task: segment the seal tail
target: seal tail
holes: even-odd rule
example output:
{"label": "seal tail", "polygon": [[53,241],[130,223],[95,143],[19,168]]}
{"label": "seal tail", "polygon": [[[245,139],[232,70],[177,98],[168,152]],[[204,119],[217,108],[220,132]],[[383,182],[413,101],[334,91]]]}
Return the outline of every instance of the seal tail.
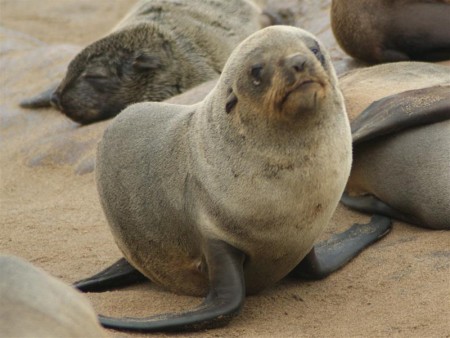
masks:
{"label": "seal tail", "polygon": [[56,90],[59,84],[60,83],[56,83],[52,85],[48,88],[48,89],[30,98],[22,100],[19,104],[21,107],[30,109],[37,108],[41,108],[50,107],[51,105],[51,101],[52,95]]}
{"label": "seal tail", "polygon": [[99,315],[100,323],[105,327],[119,330],[149,332],[156,331],[189,331],[200,330],[224,326],[234,317],[239,314],[244,302],[245,296],[245,286],[243,268],[243,264],[245,256],[242,252],[224,242],[216,240],[209,240],[206,246],[205,254],[208,266],[208,270],[210,282],[210,290],[204,302],[197,308],[190,311],[179,313],[157,315],[145,318],[113,318]]}

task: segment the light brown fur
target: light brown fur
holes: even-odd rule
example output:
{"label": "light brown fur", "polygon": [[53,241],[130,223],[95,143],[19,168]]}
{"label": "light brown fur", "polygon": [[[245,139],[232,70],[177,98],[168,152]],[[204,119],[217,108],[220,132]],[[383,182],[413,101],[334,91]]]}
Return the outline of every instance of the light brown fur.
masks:
{"label": "light brown fur", "polygon": [[[311,34],[293,27],[274,26],[255,33],[238,46],[230,57],[216,87],[202,102],[191,106],[172,105],[164,103],[142,103],[131,106],[118,116],[105,133],[99,148],[97,162],[97,181],[102,204],[116,242],[128,261],[153,281],[174,292],[204,295],[208,288],[208,264],[205,260],[204,241],[215,239],[224,241],[246,254],[244,269],[247,292],[254,293],[278,281],[293,269],[307,254],[333,214],[347,179],[351,161],[351,144],[349,127],[335,73],[327,53]],[[283,119],[273,118],[272,103],[266,106],[262,103],[266,93],[275,87],[286,95],[276,95],[274,100],[284,100],[292,85],[310,79],[310,72],[322,82],[302,87],[291,93],[279,114]],[[282,63],[294,61],[299,54],[305,59],[289,67]],[[304,64],[304,71],[291,68]],[[271,82],[274,76],[281,76],[279,81]],[[310,101],[318,91],[317,102]],[[264,65],[260,72],[257,65]]]}

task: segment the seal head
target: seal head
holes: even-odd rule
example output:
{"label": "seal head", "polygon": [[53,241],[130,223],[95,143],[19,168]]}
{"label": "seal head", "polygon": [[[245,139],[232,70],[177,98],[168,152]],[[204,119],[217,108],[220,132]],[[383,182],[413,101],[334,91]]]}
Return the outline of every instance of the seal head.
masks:
{"label": "seal head", "polygon": [[266,29],[265,33],[270,43],[270,48],[263,45],[253,49],[252,39],[257,39],[257,35],[247,40],[247,44],[236,50],[235,54],[241,54],[243,62],[238,65],[231,63],[227,67],[236,69],[229,71],[230,75],[240,73],[232,80],[225,77],[224,82],[229,84],[226,111],[231,112],[236,104],[242,118],[249,118],[251,114],[255,113],[255,106],[258,113],[270,119],[292,121],[302,118],[305,114],[320,111],[321,104],[326,94],[327,86],[333,86],[335,82],[334,71],[330,71],[329,59],[323,51],[323,47],[313,36],[306,32],[301,35],[289,34],[289,36],[272,34],[270,29]]}
{"label": "seal head", "polygon": [[131,30],[115,32],[108,36],[93,43],[74,58],[69,65],[65,78],[52,95],[51,103],[73,120],[85,124],[112,117],[122,110],[131,102],[150,100],[160,101],[180,93],[186,85],[186,78],[182,78],[183,73],[188,74],[188,69],[181,73],[180,68],[185,67],[183,60],[173,57],[173,46],[170,42],[169,34],[156,25],[149,23],[145,23],[136,26]]}

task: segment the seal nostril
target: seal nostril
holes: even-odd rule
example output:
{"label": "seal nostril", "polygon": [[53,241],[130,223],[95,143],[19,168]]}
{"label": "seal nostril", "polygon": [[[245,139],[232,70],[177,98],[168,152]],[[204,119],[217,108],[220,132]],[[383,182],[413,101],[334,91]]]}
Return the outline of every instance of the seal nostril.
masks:
{"label": "seal nostril", "polygon": [[305,56],[301,54],[295,54],[288,57],[286,61],[287,66],[294,70],[296,73],[301,72],[305,69],[305,65],[306,61],[307,60]]}
{"label": "seal nostril", "polygon": [[293,66],[293,67],[296,72],[300,72],[303,71],[304,67],[304,61],[303,63],[299,64],[301,63],[294,65]]}

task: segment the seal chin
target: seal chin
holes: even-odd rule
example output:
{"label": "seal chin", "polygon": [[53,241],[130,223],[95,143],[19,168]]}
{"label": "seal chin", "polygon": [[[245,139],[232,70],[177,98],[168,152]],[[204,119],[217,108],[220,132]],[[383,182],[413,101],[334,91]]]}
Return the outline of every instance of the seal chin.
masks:
{"label": "seal chin", "polygon": [[101,115],[96,111],[92,109],[86,109],[81,113],[79,113],[75,111],[70,111],[66,109],[60,109],[62,113],[72,120],[73,121],[83,125],[95,122],[99,120]]}

